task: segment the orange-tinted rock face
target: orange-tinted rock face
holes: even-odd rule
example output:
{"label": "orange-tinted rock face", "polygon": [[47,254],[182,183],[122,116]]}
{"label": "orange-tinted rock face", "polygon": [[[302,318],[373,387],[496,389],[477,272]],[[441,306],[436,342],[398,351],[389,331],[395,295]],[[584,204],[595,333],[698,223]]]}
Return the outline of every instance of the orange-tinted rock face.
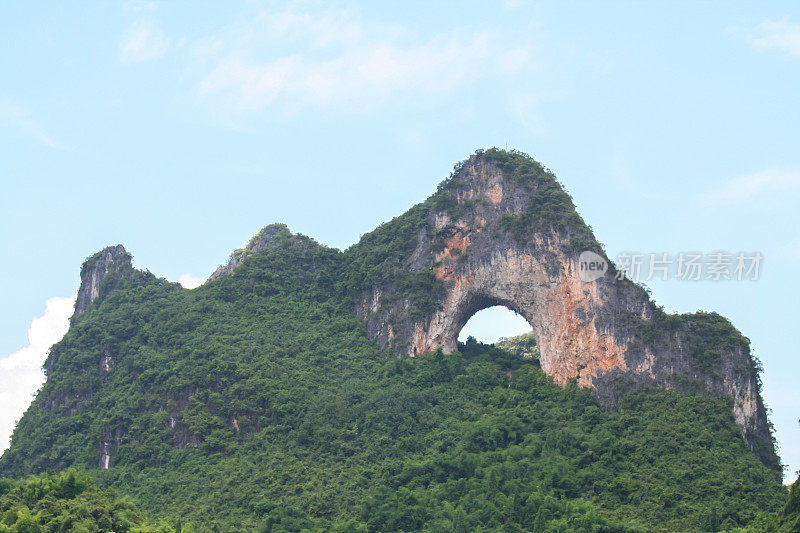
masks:
{"label": "orange-tinted rock face", "polygon": [[570,378],[577,377],[580,385],[591,385],[592,379],[598,372],[618,368],[624,369],[626,365],[623,354],[624,348],[617,345],[612,336],[599,334],[595,319],[582,320],[577,317],[583,314],[589,315],[593,306],[597,304],[597,296],[592,285],[582,282],[578,277],[565,272],[564,281],[554,289],[545,311],[552,323],[556,325],[556,332],[540,342],[540,350],[544,349],[547,355],[542,362],[544,370],[553,377],[555,382],[563,386]]}
{"label": "orange-tinted rock face", "polygon": [[[441,308],[427,324],[419,324],[413,334],[411,355],[428,352],[441,347],[447,351],[456,350],[456,337],[470,315],[462,310],[477,307],[471,301],[476,299],[504,304],[525,316],[536,332],[540,347],[542,367],[560,385],[565,385],[570,378],[578,377],[581,385],[590,385],[597,372],[618,368],[625,369],[624,347],[618,346],[610,335],[599,334],[595,318],[583,319],[578,317],[592,315],[592,308],[599,304],[595,285],[580,280],[572,260],[565,256],[560,258],[562,263],[556,278],[548,274],[532,253],[519,253],[514,246],[491,256],[488,264],[476,264],[463,259],[472,243],[472,236],[481,232],[487,226],[487,217],[477,214],[467,220],[452,220],[448,215],[437,215],[434,222],[439,229],[451,228],[451,236],[444,239],[444,249],[434,254],[435,276],[447,284],[448,294]],[[491,206],[489,216],[499,210],[504,196],[502,184],[496,174],[485,168],[478,168],[472,173],[477,179],[477,186],[455,194],[458,203],[482,199]],[[559,246],[540,237],[535,239],[536,245],[551,254],[559,254]]]}
{"label": "orange-tinted rock face", "polygon": [[[427,326],[419,325],[414,334],[411,354],[425,353],[441,347],[447,351],[455,350],[458,333],[474,312],[488,305],[504,305],[522,314],[532,325],[540,346],[542,367],[558,383],[564,386],[571,377],[578,377],[581,384],[589,385],[598,371],[627,367],[623,355],[624,348],[617,345],[612,336],[600,333],[594,318],[580,318],[592,315],[592,309],[599,304],[595,287],[580,280],[571,262],[553,279],[532,254],[520,254],[512,250],[494,256],[489,264],[473,268],[460,266],[446,248],[444,253],[437,254],[436,276],[446,282],[449,290],[441,308],[431,319]],[[467,237],[455,240],[459,245],[469,241]]]}
{"label": "orange-tinted rock face", "polygon": [[[449,353],[457,349],[457,338],[465,323],[479,310],[500,304],[523,315],[531,325],[538,342],[542,369],[560,386],[577,377],[578,384],[592,387],[603,405],[612,406],[619,389],[614,383],[619,378],[634,385],[707,390],[709,394],[732,399],[734,414],[748,442],[769,457],[772,449],[764,408],[758,395],[754,372],[742,376],[736,369],[753,367],[746,344],[733,348],[722,357],[724,369],[698,370],[691,355],[701,349],[687,324],[661,333],[654,330],[655,307],[643,289],[608,273],[591,282],[580,279],[578,257],[583,250],[573,245],[573,237],[599,255],[604,254],[581,219],[567,209],[571,204],[547,172],[534,166],[511,176],[480,154],[466,162],[451,182],[440,190],[442,210],[431,207],[427,215],[427,230],[418,232],[416,248],[406,263],[410,273],[432,272],[443,288],[435,310],[412,313],[412,302],[394,293],[396,286],[375,287],[358,308],[366,316],[368,333],[398,355],[420,355],[439,349]],[[542,204],[553,201],[564,214],[564,221],[553,217],[554,207]],[[546,210],[549,218],[539,217],[539,209]]]}
{"label": "orange-tinted rock face", "polygon": [[445,239],[445,246],[443,250],[435,255],[435,260],[438,265],[437,267],[436,274],[439,279],[446,280],[451,279],[454,273],[454,268],[448,265],[450,261],[462,255],[471,244],[470,236],[462,231],[459,231],[452,237]]}

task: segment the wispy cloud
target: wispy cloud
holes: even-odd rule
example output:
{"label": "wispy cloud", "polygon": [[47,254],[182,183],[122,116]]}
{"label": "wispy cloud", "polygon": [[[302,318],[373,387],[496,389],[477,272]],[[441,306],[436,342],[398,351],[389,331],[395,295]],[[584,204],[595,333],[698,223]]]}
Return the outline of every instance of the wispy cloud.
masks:
{"label": "wispy cloud", "polygon": [[73,311],[76,297],[55,297],[47,300],[44,316],[33,318],[28,331],[29,345],[0,360],[0,453],[7,447],[16,422],[32,402],[32,396],[44,382],[45,376],[42,367],[51,346],[60,340],[68,330],[70,317]]}
{"label": "wispy cloud", "polygon": [[168,46],[168,40],[159,23],[151,18],[134,21],[121,37],[119,55],[120,61],[125,64],[146,62],[158,59],[164,54]]}
{"label": "wispy cloud", "polygon": [[789,22],[786,18],[779,21],[766,21],[758,25],[748,33],[748,41],[753,48],[759,51],[779,50],[793,56],[800,57],[800,25]]}
{"label": "wispy cloud", "polygon": [[273,106],[293,110],[310,107],[353,111],[383,106],[404,98],[418,102],[449,94],[479,81],[520,72],[530,60],[530,49],[524,44],[509,44],[499,34],[451,31],[423,39],[401,27],[367,23],[348,10],[336,10],[311,14],[290,8],[282,11],[267,11],[198,44],[198,56],[211,57],[210,69],[197,84],[197,92],[201,97],[222,103],[230,110],[239,112],[256,111]]}
{"label": "wispy cloud", "polygon": [[765,194],[774,193],[800,192],[800,170],[765,170],[731,179],[706,195],[706,199],[715,202],[740,202],[752,199]]}
{"label": "wispy cloud", "polygon": [[54,140],[37,121],[29,109],[15,102],[0,100],[0,124],[5,124],[11,128],[16,130],[26,136],[31,138],[44,145],[54,148],[59,147],[59,143]]}
{"label": "wispy cloud", "polygon": [[178,282],[183,288],[192,289],[197,288],[205,282],[207,278],[203,277],[194,276],[191,274],[187,273],[179,276]]}

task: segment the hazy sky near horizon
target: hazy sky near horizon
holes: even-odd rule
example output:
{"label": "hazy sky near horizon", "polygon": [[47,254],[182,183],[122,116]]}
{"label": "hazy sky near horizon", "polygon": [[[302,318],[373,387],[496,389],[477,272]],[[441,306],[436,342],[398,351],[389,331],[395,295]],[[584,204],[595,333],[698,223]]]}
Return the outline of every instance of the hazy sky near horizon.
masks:
{"label": "hazy sky near horizon", "polygon": [[[515,2],[401,3],[238,2],[214,3],[107,2],[0,5],[0,253],[2,257],[0,323],[0,393],[29,395],[47,348],[63,327],[83,259],[105,246],[121,242],[133,254],[135,265],[172,280],[202,280],[264,225],[278,221],[327,245],[346,248],[367,232],[429,196],[456,163],[479,148],[496,147],[524,150],[556,173],[612,258],[621,252],[760,252],[765,257],[760,279],[754,282],[649,282],[655,300],[669,311],[715,310],[728,317],[750,340],[764,367],[765,396],[790,478],[800,467],[800,388],[795,335],[800,277],[800,5],[792,2],[746,3]],[[522,326],[496,314],[474,328],[482,338],[512,334]],[[17,414],[0,405],[0,450]]]}

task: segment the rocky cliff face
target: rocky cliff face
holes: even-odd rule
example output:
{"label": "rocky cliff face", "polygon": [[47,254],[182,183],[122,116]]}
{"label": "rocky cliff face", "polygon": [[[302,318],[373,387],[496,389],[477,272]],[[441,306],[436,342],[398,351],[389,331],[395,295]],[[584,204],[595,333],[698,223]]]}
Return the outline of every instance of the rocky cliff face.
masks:
{"label": "rocky cliff face", "polygon": [[539,345],[541,366],[561,386],[574,377],[582,385],[593,387],[600,401],[612,409],[620,392],[634,386],[655,386],[708,394],[728,400],[746,441],[771,467],[777,467],[769,425],[759,393],[759,382],[747,340],[726,320],[714,314],[668,316],[655,306],[642,288],[625,279],[618,279],[614,266],[596,281],[582,281],[578,256],[588,249],[607,261],[605,254],[553,175],[525,156],[491,150],[469,158],[425,205],[425,223],[417,233],[415,247],[401,262],[409,273],[432,272],[439,286],[436,305],[427,313],[413,309],[400,286],[392,282],[381,283],[363,292],[355,308],[365,319],[370,335],[396,354],[413,356],[439,349],[450,352],[457,348],[457,337],[463,326],[478,310],[500,304],[521,314],[531,324]]}
{"label": "rocky cliff face", "polygon": [[73,321],[85,313],[91,303],[101,295],[101,291],[111,290],[122,278],[130,278],[134,272],[131,256],[122,245],[107,247],[93,255],[84,262],[80,272],[81,282],[72,319]]}

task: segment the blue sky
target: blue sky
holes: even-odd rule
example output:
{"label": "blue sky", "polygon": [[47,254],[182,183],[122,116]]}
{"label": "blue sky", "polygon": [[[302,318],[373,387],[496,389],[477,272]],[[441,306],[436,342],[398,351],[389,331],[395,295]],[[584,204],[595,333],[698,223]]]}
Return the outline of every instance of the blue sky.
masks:
{"label": "blue sky", "polygon": [[[715,310],[726,316],[752,340],[754,352],[764,363],[765,393],[789,475],[800,468],[800,401],[795,334],[800,268],[800,7],[795,3],[570,3],[529,2],[436,4],[409,1],[393,3],[191,3],[125,2],[61,3],[35,8],[29,2],[0,5],[0,253],[2,257],[0,332],[0,394],[19,394],[17,373],[34,374],[79,285],[78,270],[84,258],[107,245],[121,243],[134,255],[135,265],[176,281],[182,276],[204,277],[263,226],[276,221],[340,249],[430,194],[456,163],[479,148],[495,146],[525,150],[557,173],[608,252],[759,251],[765,256],[761,278],[754,282],[651,282],[654,299],[671,311]],[[486,338],[520,327],[495,314],[474,330]],[[0,426],[20,415],[8,411]]]}

